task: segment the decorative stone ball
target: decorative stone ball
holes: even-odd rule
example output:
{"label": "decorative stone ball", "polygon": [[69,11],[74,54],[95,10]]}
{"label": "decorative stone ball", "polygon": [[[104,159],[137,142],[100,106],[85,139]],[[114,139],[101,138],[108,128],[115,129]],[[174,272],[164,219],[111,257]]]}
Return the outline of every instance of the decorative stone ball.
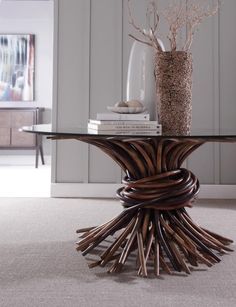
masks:
{"label": "decorative stone ball", "polygon": [[127,101],[128,108],[129,107],[143,107],[143,105],[140,101],[136,100],[129,100],[131,101]]}
{"label": "decorative stone ball", "polygon": [[124,101],[120,101],[121,102],[117,102],[115,105],[115,107],[128,107],[128,104]]}

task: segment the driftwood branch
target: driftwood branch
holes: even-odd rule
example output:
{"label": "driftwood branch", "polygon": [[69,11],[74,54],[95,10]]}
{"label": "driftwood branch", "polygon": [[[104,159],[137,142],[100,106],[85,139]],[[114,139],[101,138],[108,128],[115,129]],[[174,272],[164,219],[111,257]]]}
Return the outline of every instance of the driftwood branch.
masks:
{"label": "driftwood branch", "polygon": [[131,34],[129,34],[129,38],[130,37],[135,40],[142,43],[152,47],[153,45],[151,43],[144,41],[140,39],[139,39]]}
{"label": "driftwood branch", "polygon": [[163,51],[162,47],[159,42],[156,36],[157,28],[158,30],[159,20],[159,15],[157,10],[157,6],[155,2],[156,1],[150,1],[150,2],[147,8],[146,16],[149,26],[149,30],[141,29],[136,23],[132,15],[131,8],[130,6],[131,0],[127,0],[128,12],[129,18],[129,22],[134,29],[140,34],[142,35],[145,40],[146,41],[139,39],[132,35],[128,35],[138,41],[154,47],[159,52]]}

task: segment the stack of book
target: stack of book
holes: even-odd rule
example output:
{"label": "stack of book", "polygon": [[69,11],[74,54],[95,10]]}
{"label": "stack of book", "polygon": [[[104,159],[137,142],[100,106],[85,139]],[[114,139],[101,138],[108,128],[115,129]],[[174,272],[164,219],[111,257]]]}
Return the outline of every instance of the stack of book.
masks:
{"label": "stack of book", "polygon": [[147,135],[150,134],[154,134],[161,135],[161,125],[156,121],[151,121],[149,114],[142,113],[138,114],[130,114],[108,113],[98,113],[96,119],[90,119],[88,122],[88,131],[94,133],[99,133],[122,134],[143,134]]}

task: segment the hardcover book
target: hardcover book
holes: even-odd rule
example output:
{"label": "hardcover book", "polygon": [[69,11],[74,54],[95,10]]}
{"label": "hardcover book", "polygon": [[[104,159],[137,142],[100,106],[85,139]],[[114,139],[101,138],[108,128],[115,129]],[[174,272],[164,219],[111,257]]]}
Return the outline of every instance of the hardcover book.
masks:
{"label": "hardcover book", "polygon": [[128,130],[124,131],[118,130],[103,130],[89,129],[88,127],[88,133],[92,134],[111,135],[129,135],[144,136],[161,135],[161,131],[151,130],[132,130],[134,131]]}
{"label": "hardcover book", "polygon": [[150,120],[150,115],[146,113],[130,114],[111,113],[110,113],[98,113],[97,116],[97,120],[141,120]]}
{"label": "hardcover book", "polygon": [[93,124],[102,125],[106,124],[107,125],[123,125],[138,124],[136,125],[143,124],[149,124],[158,125],[158,123],[157,121],[143,120],[105,120],[89,119],[89,123]]}
{"label": "hardcover book", "polygon": [[161,125],[155,124],[149,124],[151,123],[145,124],[141,124],[143,123],[137,124],[128,123],[126,124],[98,124],[88,122],[88,127],[89,129],[102,130],[155,130],[161,130]]}

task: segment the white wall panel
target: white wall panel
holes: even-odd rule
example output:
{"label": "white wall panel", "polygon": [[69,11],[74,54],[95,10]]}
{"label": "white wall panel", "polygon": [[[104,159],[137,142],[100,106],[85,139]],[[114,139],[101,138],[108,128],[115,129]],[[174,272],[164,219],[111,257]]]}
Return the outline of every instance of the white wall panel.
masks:
{"label": "white wall panel", "polygon": [[[90,118],[96,118],[96,113],[107,112],[107,106],[111,106],[122,99],[122,1],[112,0],[91,0],[91,29],[90,62]],[[89,172],[89,182],[113,182],[120,181],[121,172],[118,166],[116,166],[112,160],[106,156],[99,150],[90,145],[89,163],[90,161]]]}
{"label": "white wall panel", "polygon": [[[221,101],[220,110],[220,125],[221,131],[228,130],[235,130],[236,124],[236,51],[236,36],[235,32],[236,26],[236,0],[228,0],[223,2],[220,17],[220,72],[219,79],[220,77],[220,97]],[[221,146],[221,150],[220,154],[221,160],[220,170],[221,174],[221,184],[236,184],[236,165],[235,161],[236,153],[236,144],[225,144]]]}
{"label": "white wall panel", "polygon": [[[54,111],[56,112],[56,123],[52,123],[61,128],[70,126],[86,125],[89,112],[89,69],[90,35],[90,1],[86,0],[72,0],[68,1],[60,0],[55,3],[58,7],[58,34],[56,50],[58,59],[57,66],[57,106]],[[55,182],[80,182],[87,181],[88,163],[87,145],[73,141],[58,141],[56,151]]]}
{"label": "white wall panel", "polygon": [[[56,0],[59,4],[58,35],[58,88],[57,93],[58,97],[56,121],[61,127],[81,124],[86,125],[87,119],[95,117],[97,112],[106,112],[106,107],[126,97],[126,82],[128,61],[132,40],[128,37],[129,33],[135,34],[128,22],[126,0]],[[192,50],[194,59],[193,86],[193,130],[214,130],[216,134],[226,128],[236,128],[236,105],[235,101],[236,93],[236,55],[235,51],[236,39],[234,32],[236,25],[236,0],[228,0],[223,2],[219,18],[216,16],[205,21],[196,33]],[[56,182],[78,182],[108,183],[120,182],[120,171],[113,162],[97,149],[89,149],[86,145],[68,141],[57,146]],[[187,165],[199,178],[202,183],[236,183],[236,167],[234,163],[234,158],[236,154],[236,145],[205,144],[189,158]],[[140,0],[133,0],[133,13],[138,24],[145,28],[146,1]],[[161,24],[160,33],[167,46],[167,41],[165,37],[167,25]],[[168,1],[160,0],[161,9]],[[186,33],[182,33],[183,40]]]}
{"label": "white wall panel", "polygon": [[[218,55],[216,51],[218,47],[218,16],[214,16],[206,20],[199,26],[199,30],[195,33],[192,47],[193,61],[193,99],[192,122],[192,131],[218,131],[218,113],[219,107],[218,82],[214,82],[218,77],[218,67],[219,63],[218,59]],[[214,183],[217,179],[219,161],[217,161],[217,154],[215,157],[214,153],[217,148],[214,144],[208,144],[203,146],[190,157],[187,164],[190,169],[196,174],[202,183]]]}

